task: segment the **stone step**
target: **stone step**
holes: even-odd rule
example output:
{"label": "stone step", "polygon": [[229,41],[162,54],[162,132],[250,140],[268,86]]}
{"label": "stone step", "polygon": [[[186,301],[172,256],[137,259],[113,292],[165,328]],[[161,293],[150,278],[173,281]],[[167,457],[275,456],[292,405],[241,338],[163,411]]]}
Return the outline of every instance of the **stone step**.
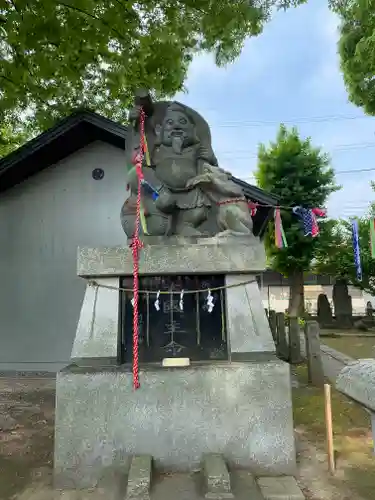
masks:
{"label": "stone step", "polygon": [[220,454],[213,453],[204,455],[203,460],[203,474],[205,489],[205,499],[216,500],[233,499],[234,497],[231,488],[231,483],[230,476],[224,457]]}
{"label": "stone step", "polygon": [[136,455],[132,457],[127,480],[127,486],[125,500],[150,500],[150,494],[152,474],[152,459],[151,455]]}
{"label": "stone step", "polygon": [[136,455],[131,458],[127,479],[127,485],[124,500],[163,500],[167,498],[176,498],[183,500],[306,500],[297,483],[295,478],[287,476],[277,477],[262,477],[255,479],[248,470],[236,470],[230,471],[222,454],[210,453],[202,456],[202,468],[200,472],[194,473],[171,473],[165,474],[157,473],[152,476],[152,457],[148,455]]}

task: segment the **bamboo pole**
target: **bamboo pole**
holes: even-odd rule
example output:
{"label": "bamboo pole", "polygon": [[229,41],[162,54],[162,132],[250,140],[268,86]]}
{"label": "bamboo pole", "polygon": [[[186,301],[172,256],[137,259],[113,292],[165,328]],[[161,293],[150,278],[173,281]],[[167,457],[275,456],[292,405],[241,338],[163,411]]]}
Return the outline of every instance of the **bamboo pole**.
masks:
{"label": "bamboo pole", "polygon": [[335,472],[335,462],[333,440],[332,412],[331,397],[331,386],[328,384],[324,384],[324,391],[325,413],[326,437],[327,446],[328,462],[329,471],[333,476]]}

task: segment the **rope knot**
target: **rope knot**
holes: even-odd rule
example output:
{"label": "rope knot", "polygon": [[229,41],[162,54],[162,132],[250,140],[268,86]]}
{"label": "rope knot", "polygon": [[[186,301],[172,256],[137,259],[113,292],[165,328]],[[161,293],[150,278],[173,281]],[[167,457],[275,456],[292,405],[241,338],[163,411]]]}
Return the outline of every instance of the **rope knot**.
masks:
{"label": "rope knot", "polygon": [[130,247],[132,250],[132,256],[137,260],[133,262],[133,264],[138,265],[138,262],[140,251],[144,246],[143,242],[142,242],[138,236],[139,235],[135,235],[135,236],[132,240]]}

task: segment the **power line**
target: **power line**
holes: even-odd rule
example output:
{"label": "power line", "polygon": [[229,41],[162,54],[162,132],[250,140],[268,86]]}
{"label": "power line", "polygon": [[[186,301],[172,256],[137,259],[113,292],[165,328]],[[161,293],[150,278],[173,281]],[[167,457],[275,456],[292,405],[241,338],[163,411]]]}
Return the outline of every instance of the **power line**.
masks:
{"label": "power line", "polygon": [[373,171],[375,170],[375,168],[368,168],[364,169],[360,169],[354,170],[356,169],[350,170],[335,171],[335,173],[341,174],[354,173],[368,172]]}
{"label": "power line", "polygon": [[[335,170],[335,174],[348,174],[366,172],[375,171],[375,167],[372,168],[362,169],[345,170],[339,171],[341,170]],[[254,181],[256,177],[252,176],[250,177],[241,177],[241,180],[248,181]]]}
{"label": "power line", "polygon": [[[375,148],[375,143],[369,142],[365,143],[350,143],[334,146],[330,149],[327,147],[328,152],[347,151],[363,149]],[[236,150],[236,153],[241,153],[245,156],[236,156],[234,159],[232,156],[234,151],[226,150],[221,151],[217,151],[217,156],[223,156],[225,160],[225,155],[231,155],[230,159],[239,160],[243,160],[253,158],[258,158],[258,155],[253,152],[247,153],[247,150]],[[323,145],[321,149],[325,149]]]}
{"label": "power line", "polygon": [[215,128],[229,128],[244,127],[248,128],[280,125],[281,123],[286,124],[306,124],[313,123],[334,122],[341,121],[364,120],[369,120],[375,118],[371,116],[361,116],[329,115],[327,116],[321,116],[300,118],[284,120],[273,121],[269,120],[241,120],[224,122],[220,124],[215,125]]}

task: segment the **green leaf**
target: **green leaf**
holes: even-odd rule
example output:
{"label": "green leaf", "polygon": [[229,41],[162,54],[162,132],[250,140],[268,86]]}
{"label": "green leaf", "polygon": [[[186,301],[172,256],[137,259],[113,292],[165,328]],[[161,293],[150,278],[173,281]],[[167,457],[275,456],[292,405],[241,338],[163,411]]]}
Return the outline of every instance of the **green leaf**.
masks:
{"label": "green leaf", "polygon": [[246,37],[259,35],[275,9],[287,8],[301,4],[305,0],[260,0],[256,2],[245,0],[111,0],[36,0],[30,1],[2,2],[0,9],[1,38],[0,43],[0,120],[5,117],[15,125],[20,123],[21,111],[28,110],[31,123],[35,131],[43,130],[51,126],[58,119],[70,113],[77,107],[87,107],[117,121],[125,121],[128,107],[132,104],[134,90],[138,87],[147,87],[158,97],[169,97],[182,89],[189,65],[194,55],[202,51],[214,52],[218,65],[224,65],[240,55]]}
{"label": "green leaf", "polygon": [[356,105],[362,107],[366,113],[374,116],[375,112],[375,0],[331,0],[331,8],[339,15],[341,21],[340,26],[340,36],[338,46],[340,57],[340,63],[346,87],[348,91],[350,101]]}

